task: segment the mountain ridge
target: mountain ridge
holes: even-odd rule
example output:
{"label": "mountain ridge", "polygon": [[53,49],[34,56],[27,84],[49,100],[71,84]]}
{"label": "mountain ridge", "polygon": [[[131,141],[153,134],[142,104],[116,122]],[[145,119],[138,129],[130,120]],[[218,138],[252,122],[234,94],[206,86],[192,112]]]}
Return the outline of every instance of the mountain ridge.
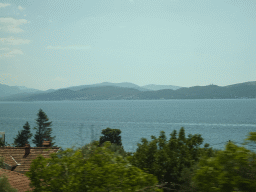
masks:
{"label": "mountain ridge", "polygon": [[[37,93],[52,92],[58,90],[60,89],[50,89],[44,91],[32,88],[28,88],[24,86],[11,86],[3,84],[0,84],[0,97],[13,97],[18,94],[20,94],[25,95],[22,93]],[[133,83],[127,82],[117,83],[105,82],[101,82],[103,83],[98,83],[94,84],[86,85],[73,86],[64,88],[59,88],[62,89],[68,89],[76,91],[84,88],[95,87],[110,86],[114,86],[130,88],[134,88],[140,90],[140,91],[144,91],[157,90],[161,89],[161,86],[157,88],[158,85],[155,85],[154,89],[149,89],[142,87],[144,86],[139,86]],[[178,86],[174,86],[172,87],[176,87]]]}
{"label": "mountain ridge", "polygon": [[5,97],[10,96],[15,94],[30,93],[34,93],[38,91],[41,91],[36,89],[30,88],[28,88],[24,86],[11,86],[3,84],[0,83],[0,97]]}
{"label": "mountain ridge", "polygon": [[25,94],[21,95],[17,94],[15,96],[2,98],[1,101],[46,101],[69,100],[147,100],[170,99],[225,99],[248,98],[256,98],[256,81],[254,82],[248,82],[224,86],[211,85],[203,86],[183,87],[175,90],[169,89],[165,89],[154,91],[151,90],[147,91],[141,91],[135,88],[131,88],[116,86],[103,86],[87,87],[80,89],[76,91],[66,88],[53,91],[33,94]]}
{"label": "mountain ridge", "polygon": [[149,89],[146,89],[142,87],[132,83],[127,82],[117,83],[106,82],[102,82],[102,83],[93,84],[89,85],[85,85],[75,86],[67,87],[66,89],[74,90],[78,90],[89,87],[93,87],[108,86],[115,86],[122,87],[131,88],[135,88],[142,91],[149,91]]}

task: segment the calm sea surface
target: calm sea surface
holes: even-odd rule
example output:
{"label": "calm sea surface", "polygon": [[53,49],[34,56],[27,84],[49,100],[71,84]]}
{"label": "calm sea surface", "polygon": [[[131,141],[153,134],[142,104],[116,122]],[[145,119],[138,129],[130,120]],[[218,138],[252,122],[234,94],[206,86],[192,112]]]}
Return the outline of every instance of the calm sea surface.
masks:
{"label": "calm sea surface", "polygon": [[[249,132],[256,132],[256,99],[233,99],[215,100],[139,100],[131,101],[127,100],[109,101],[65,101],[33,102],[0,102],[0,131],[4,131],[7,143],[12,143],[19,130],[22,130],[23,125],[28,121],[32,128],[36,125],[35,120],[40,107],[45,112],[52,123],[52,136],[56,136],[56,145],[60,146],[64,149],[74,146],[78,147],[87,144],[93,139],[99,138],[101,134],[101,130],[108,127],[121,130],[122,142],[125,150],[133,152],[138,148],[136,144],[140,142],[142,137],[146,138],[150,141],[152,135],[159,136],[160,131],[164,131],[169,140],[170,134],[175,128],[178,132],[181,127],[184,127],[186,135],[191,134],[200,134],[204,139],[204,143],[209,143],[213,148],[220,149],[224,149],[226,141],[231,140],[240,146]],[[247,146],[248,149],[255,150],[256,144]],[[30,145],[34,145],[30,139]],[[34,135],[35,130],[31,129]]]}

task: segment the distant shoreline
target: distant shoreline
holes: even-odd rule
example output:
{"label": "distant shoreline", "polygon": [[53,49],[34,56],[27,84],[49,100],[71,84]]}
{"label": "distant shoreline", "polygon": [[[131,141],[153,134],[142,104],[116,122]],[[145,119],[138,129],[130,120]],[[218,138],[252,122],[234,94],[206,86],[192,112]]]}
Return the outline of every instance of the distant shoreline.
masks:
{"label": "distant shoreline", "polygon": [[95,100],[40,100],[24,101],[6,101],[0,100],[0,103],[22,102],[59,102],[80,101],[162,101],[179,100],[256,100],[256,98],[220,98],[215,98],[211,99],[205,98],[203,99],[133,99],[135,100],[129,99],[125,99],[113,100],[109,99]]}

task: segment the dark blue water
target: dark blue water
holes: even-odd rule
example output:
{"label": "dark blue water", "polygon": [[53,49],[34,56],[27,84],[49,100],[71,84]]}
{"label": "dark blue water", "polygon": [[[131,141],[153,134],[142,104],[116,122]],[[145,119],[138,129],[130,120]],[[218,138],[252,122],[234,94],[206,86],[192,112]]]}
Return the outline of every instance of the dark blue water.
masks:
{"label": "dark blue water", "polygon": [[[166,134],[168,140],[170,134],[175,128],[177,131],[184,126],[186,135],[191,134],[201,134],[204,139],[204,143],[209,143],[213,148],[220,149],[224,149],[226,143],[229,139],[239,145],[241,145],[249,132],[256,132],[256,99],[238,99],[226,100],[177,100],[131,101],[126,100],[112,101],[67,101],[35,102],[0,102],[0,130],[5,132],[6,141],[13,144],[14,138],[21,129],[27,120],[32,128],[36,125],[35,121],[39,108],[42,108],[52,122],[52,136],[56,135],[56,145],[60,146],[64,149],[74,146],[78,147],[90,142],[93,139],[97,139],[101,134],[101,130],[108,127],[121,130],[122,142],[125,150],[134,152],[142,137],[147,138],[150,142],[152,134],[158,137],[162,129]],[[248,149],[253,150],[256,144],[247,146]],[[34,145],[30,139],[30,143],[33,147]],[[35,130],[31,129],[34,135]]]}

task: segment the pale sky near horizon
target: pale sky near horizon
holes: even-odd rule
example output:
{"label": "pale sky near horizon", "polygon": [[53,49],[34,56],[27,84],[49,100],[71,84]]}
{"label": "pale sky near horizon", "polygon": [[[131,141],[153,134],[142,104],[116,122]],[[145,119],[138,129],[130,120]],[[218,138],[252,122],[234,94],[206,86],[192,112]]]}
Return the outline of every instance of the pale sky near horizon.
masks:
{"label": "pale sky near horizon", "polygon": [[28,0],[24,1],[16,0],[0,0],[0,83],[12,86],[24,86],[42,90],[63,88],[71,86],[109,82],[115,83],[130,82],[141,86],[149,84],[170,85],[189,87],[198,85],[202,86],[212,84],[222,86],[256,80],[256,0],[250,0],[73,0]]}

